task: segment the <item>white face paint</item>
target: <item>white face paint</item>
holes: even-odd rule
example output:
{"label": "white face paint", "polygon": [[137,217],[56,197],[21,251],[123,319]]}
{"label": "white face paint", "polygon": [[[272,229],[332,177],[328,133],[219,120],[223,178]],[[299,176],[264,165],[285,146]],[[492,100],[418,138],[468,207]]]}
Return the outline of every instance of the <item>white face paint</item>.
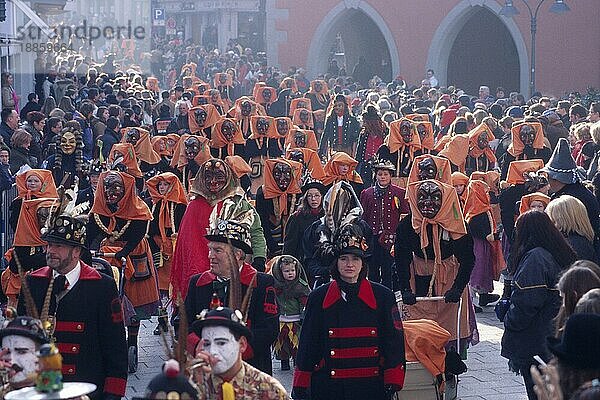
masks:
{"label": "white face paint", "polygon": [[2,348],[9,350],[3,360],[10,362],[17,373],[11,377],[10,382],[15,385],[20,387],[28,386],[29,383],[33,383],[37,369],[38,363],[38,358],[36,355],[36,344],[32,339],[22,336],[14,335],[10,335],[2,338]]}
{"label": "white face paint", "polygon": [[223,374],[233,367],[240,354],[240,345],[239,341],[236,341],[229,328],[221,326],[209,326],[202,329],[202,338],[203,350],[213,357],[217,361],[212,367],[213,372],[217,375]]}

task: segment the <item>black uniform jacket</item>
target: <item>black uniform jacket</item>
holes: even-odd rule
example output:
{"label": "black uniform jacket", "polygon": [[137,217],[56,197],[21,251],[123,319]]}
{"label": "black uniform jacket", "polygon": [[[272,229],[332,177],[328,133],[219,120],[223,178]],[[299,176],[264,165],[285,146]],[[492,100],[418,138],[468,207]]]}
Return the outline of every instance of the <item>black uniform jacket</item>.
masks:
{"label": "black uniform jacket", "polygon": [[[272,374],[271,356],[270,347],[276,340],[279,328],[279,316],[275,293],[273,276],[258,272],[250,264],[244,263],[240,271],[240,279],[242,286],[242,297],[244,296],[254,276],[256,276],[246,322],[253,335],[249,343],[248,349],[243,353],[243,359],[255,367],[268,374]],[[192,276],[189,285],[188,293],[185,300],[185,307],[190,325],[203,310],[209,308],[213,293],[217,294],[222,305],[228,306],[228,281],[226,290],[217,280],[217,276],[210,271]]]}
{"label": "black uniform jacket", "polygon": [[[124,396],[126,388],[128,360],[122,311],[115,281],[111,278],[98,272],[93,268],[81,262],[81,271],[79,279],[75,285],[67,291],[57,304],[57,296],[52,296],[48,315],[55,315],[55,332],[56,344],[63,358],[62,372],[65,382],[75,381],[94,383],[98,388],[92,399],[100,399],[102,393]],[[50,267],[43,267],[30,274],[27,278],[38,312],[41,311],[53,271]],[[20,315],[25,315],[24,296],[20,296],[18,308]]]}
{"label": "black uniform jacket", "polygon": [[[348,296],[343,294],[337,281],[333,281],[314,290],[309,296],[301,333],[294,377],[292,398],[297,398],[349,400],[354,399],[386,399],[385,387],[391,387],[395,390],[400,390],[404,384],[405,366],[404,338],[401,319],[393,292],[382,285],[364,279],[360,282],[357,294]],[[310,398],[307,392],[310,388]]]}

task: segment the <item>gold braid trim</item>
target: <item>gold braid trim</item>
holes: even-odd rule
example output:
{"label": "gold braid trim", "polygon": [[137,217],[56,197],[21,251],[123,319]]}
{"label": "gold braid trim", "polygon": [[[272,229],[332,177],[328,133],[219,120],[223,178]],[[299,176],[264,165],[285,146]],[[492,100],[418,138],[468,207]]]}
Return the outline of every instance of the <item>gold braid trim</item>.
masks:
{"label": "gold braid trim", "polygon": [[131,223],[131,220],[127,221],[127,222],[123,227],[122,229],[117,232],[111,232],[102,222],[98,213],[93,213],[95,221],[102,231],[106,233],[109,237],[109,241],[114,242],[118,240],[126,231],[129,227]]}

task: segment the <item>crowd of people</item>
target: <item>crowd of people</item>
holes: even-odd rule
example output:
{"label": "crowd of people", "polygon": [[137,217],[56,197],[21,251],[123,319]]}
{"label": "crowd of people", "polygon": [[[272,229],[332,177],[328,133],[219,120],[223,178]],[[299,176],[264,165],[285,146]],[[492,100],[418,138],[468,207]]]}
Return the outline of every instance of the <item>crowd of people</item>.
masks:
{"label": "crowd of people", "polygon": [[[505,328],[501,349],[510,369],[523,377],[529,399],[583,399],[598,387],[599,314],[600,188],[600,104],[535,95],[526,101],[523,95],[482,86],[475,97],[456,87],[440,87],[432,69],[413,87],[399,76],[387,83],[357,67],[349,77],[338,66],[309,81],[301,67],[282,71],[267,64],[266,55],[231,42],[224,53],[176,41],[158,43],[144,58],[149,68],[123,67],[115,54],[98,63],[77,54],[40,61],[48,72],[36,78],[36,92],[24,96],[14,90],[11,73],[3,73],[0,139],[0,191],[16,186],[17,196],[6,206],[14,239],[3,260],[2,288],[7,304],[7,324],[1,331],[4,392],[45,388],[35,379],[36,359],[61,353],[63,365],[38,372],[41,377],[61,370],[64,382],[88,382],[96,386],[84,394],[98,400],[124,397],[128,373],[136,372],[140,321],[158,316],[155,335],[173,336],[176,344],[166,346],[171,358],[149,387],[145,399],[172,392],[194,399],[339,399],[390,398],[403,387],[407,361],[417,361],[423,349],[414,339],[440,331],[442,361],[430,369],[440,389],[462,372],[469,347],[478,344],[477,313],[492,305]],[[296,369],[290,394],[273,378],[272,351],[282,370]],[[503,295],[494,294],[494,281],[504,281]]]}

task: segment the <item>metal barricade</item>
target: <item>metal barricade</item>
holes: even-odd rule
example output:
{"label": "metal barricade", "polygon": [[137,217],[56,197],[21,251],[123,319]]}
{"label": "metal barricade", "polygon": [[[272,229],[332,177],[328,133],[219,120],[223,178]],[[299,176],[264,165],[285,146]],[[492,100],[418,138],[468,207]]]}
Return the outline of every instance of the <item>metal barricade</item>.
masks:
{"label": "metal barricade", "polygon": [[0,213],[0,240],[1,252],[0,256],[3,256],[4,254],[12,245],[14,234],[10,226],[9,221],[9,214],[10,205],[17,196],[17,189],[15,184],[10,189],[5,191],[1,193],[1,205],[2,205]]}

